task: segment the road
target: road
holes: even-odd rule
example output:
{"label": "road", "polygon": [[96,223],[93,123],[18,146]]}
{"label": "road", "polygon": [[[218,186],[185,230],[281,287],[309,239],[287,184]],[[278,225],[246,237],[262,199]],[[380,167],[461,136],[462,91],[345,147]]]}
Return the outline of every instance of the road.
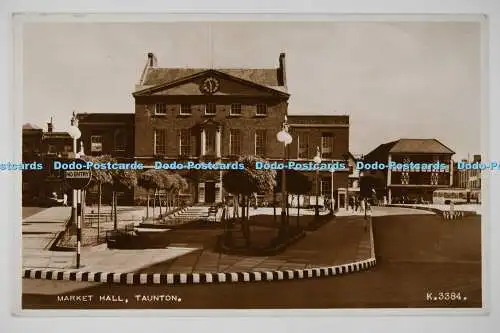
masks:
{"label": "road", "polygon": [[[112,308],[145,308],[158,309],[162,308],[185,309],[202,308],[224,309],[301,308],[396,308],[419,307],[481,307],[481,230],[479,217],[469,217],[462,220],[442,220],[436,215],[397,215],[397,212],[412,212],[401,208],[377,208],[379,215],[383,215],[380,210],[387,209],[392,215],[373,217],[375,249],[377,256],[377,266],[369,271],[343,276],[304,280],[257,283],[207,285],[151,286],[135,286],[49,281],[23,280],[23,304],[25,309],[58,308],[93,308],[97,309]],[[92,302],[83,300],[58,301],[57,295],[92,295]],[[439,300],[440,293],[453,293],[441,295],[445,298],[449,295],[460,300]],[[157,295],[157,301],[152,301],[145,296]],[[103,301],[99,301],[99,296],[114,296]],[[75,286],[82,289],[75,290]]]}

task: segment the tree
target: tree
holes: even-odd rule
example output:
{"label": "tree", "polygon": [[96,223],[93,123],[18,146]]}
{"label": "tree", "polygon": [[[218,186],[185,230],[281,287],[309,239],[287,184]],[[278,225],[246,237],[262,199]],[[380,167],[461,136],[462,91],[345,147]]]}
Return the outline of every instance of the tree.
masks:
{"label": "tree", "polygon": [[249,197],[255,193],[264,193],[272,191],[276,184],[276,173],[274,170],[256,169],[256,163],[259,162],[265,163],[266,161],[260,158],[253,156],[246,156],[239,159],[239,163],[244,165],[244,170],[229,170],[224,173],[222,180],[223,186],[226,191],[236,196],[236,201],[239,201],[240,194],[242,197],[242,207],[241,222],[247,244],[248,247],[250,243],[249,223],[248,214],[245,214],[245,209],[248,213],[249,205]]}
{"label": "tree", "polygon": [[[138,185],[146,190],[147,194],[147,201],[146,218],[149,218],[150,192],[152,190],[156,192],[158,188],[162,187],[163,182],[163,178],[161,175],[161,170],[150,169],[139,174],[138,179]],[[153,220],[154,218],[154,210],[153,212]]]}
{"label": "tree", "polygon": [[[297,219],[297,227],[299,227],[300,205],[300,196],[311,192],[312,184],[309,178],[303,173],[299,171],[292,169],[286,169],[285,172],[286,181],[286,185],[287,199],[286,197],[287,206],[288,208],[288,193],[291,193],[297,195],[298,204]],[[282,184],[282,172],[278,172],[276,176],[276,191],[280,191]],[[282,224],[281,228],[286,228],[286,226]]]}
{"label": "tree", "polygon": [[128,190],[132,189],[136,186],[138,181],[137,178],[137,174],[135,170],[124,169],[124,170],[121,169],[117,170],[112,170],[111,174],[113,181],[113,198],[114,220],[114,229],[117,230],[117,192],[124,190]]}
{"label": "tree", "polygon": [[[100,213],[102,202],[102,186],[106,184],[112,185],[113,181],[113,178],[110,170],[102,169],[94,169],[92,171],[91,186],[97,186],[98,194],[97,222],[97,227],[98,239],[100,234]],[[114,160],[111,156],[107,155],[102,155],[100,156],[82,156],[83,160],[95,163],[101,163],[114,162]]]}
{"label": "tree", "polygon": [[363,199],[364,200],[365,212],[365,219],[366,217],[366,208],[367,200],[368,198],[372,198],[378,187],[379,189],[380,183],[380,179],[369,175],[360,178],[360,195]]}

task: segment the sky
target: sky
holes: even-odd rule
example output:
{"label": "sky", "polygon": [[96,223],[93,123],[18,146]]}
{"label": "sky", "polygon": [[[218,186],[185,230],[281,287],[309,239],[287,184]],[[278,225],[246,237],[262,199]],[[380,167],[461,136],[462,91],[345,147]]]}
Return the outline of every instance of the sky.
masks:
{"label": "sky", "polygon": [[289,114],[346,114],[350,116],[350,151],[365,155],[380,144],[401,138],[436,138],[456,152],[455,161],[481,151],[481,25],[476,22],[377,22],[327,21],[323,22],[177,22],[139,23],[26,23],[23,32],[23,123],[31,123],[46,128],[46,122],[53,116],[55,130],[67,130],[72,111],[94,113],[134,113],[132,93],[146,62],[148,51],[156,54],[159,67],[197,67],[274,68],[278,66],[279,52],[286,52],[286,74],[289,93]]}

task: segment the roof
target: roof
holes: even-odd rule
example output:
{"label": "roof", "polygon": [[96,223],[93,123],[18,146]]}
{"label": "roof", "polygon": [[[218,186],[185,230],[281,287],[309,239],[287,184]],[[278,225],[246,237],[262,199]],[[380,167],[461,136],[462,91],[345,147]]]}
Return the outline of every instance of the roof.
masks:
{"label": "roof", "polygon": [[365,161],[370,162],[387,160],[389,154],[396,153],[417,153],[440,154],[452,154],[456,153],[436,139],[401,139],[386,143],[380,145],[365,156]]}
{"label": "roof", "polygon": [[135,113],[80,113],[76,115],[80,124],[83,123],[91,123],[114,122],[125,122],[123,123],[132,122],[133,124],[135,117]]}
{"label": "roof", "polygon": [[23,125],[22,129],[25,130],[42,130],[41,128],[37,126],[30,123],[27,123]]}
{"label": "roof", "polygon": [[287,115],[287,122],[292,125],[295,124],[306,124],[311,125],[316,124],[320,125],[335,124],[349,124],[349,115]]}
{"label": "roof", "polygon": [[[266,69],[228,68],[222,69],[214,68],[214,70],[245,80],[253,82],[257,84],[274,88],[282,86],[279,81],[279,68]],[[212,69],[210,68],[148,68],[143,83],[144,86],[153,86],[178,80],[188,76],[200,73]]]}
{"label": "roof", "polygon": [[455,152],[446,146],[436,139],[401,139],[396,141],[395,145],[390,149],[390,153],[423,153],[446,154],[454,154]]}
{"label": "roof", "polygon": [[43,139],[71,139],[72,141],[72,138],[69,133],[65,132],[47,132],[43,133]]}

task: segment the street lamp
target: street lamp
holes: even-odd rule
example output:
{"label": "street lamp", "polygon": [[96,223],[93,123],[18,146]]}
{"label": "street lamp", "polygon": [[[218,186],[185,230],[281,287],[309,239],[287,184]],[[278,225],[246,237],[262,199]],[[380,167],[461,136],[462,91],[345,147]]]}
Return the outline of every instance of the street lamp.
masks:
{"label": "street lamp", "polygon": [[319,201],[318,203],[319,191],[318,181],[319,177],[319,164],[320,164],[322,160],[320,154],[320,150],[318,146],[316,149],[316,155],[313,160],[316,164],[316,199],[315,212],[315,216],[318,217],[319,215]]}
{"label": "street lamp", "polygon": [[334,177],[335,169],[333,166],[330,171],[331,171],[331,198],[330,202],[331,210],[332,215],[334,215],[334,208],[335,210],[334,203]]}
{"label": "street lamp", "polygon": [[[283,164],[287,163],[286,162],[286,147],[293,141],[292,137],[289,133],[289,126],[287,122],[287,117],[285,116],[281,131],[277,133],[277,140],[283,144]],[[286,214],[286,208],[287,204],[285,195],[286,187],[286,176],[285,167],[283,167],[282,170],[281,184],[282,204],[282,212],[281,210],[282,223],[285,224]]]}
{"label": "street lamp", "polygon": [[[78,200],[79,196],[79,191],[74,189],[72,197],[73,198],[72,207],[72,215],[74,224],[77,226],[77,243],[76,264],[77,268],[80,268],[80,261],[81,239],[81,222],[78,218],[77,209]],[[76,117],[75,112],[73,112],[71,120],[71,125],[68,131],[69,135],[73,138],[73,151],[75,158],[79,158],[77,151],[77,141],[81,136],[81,132],[78,127],[78,121]]]}

